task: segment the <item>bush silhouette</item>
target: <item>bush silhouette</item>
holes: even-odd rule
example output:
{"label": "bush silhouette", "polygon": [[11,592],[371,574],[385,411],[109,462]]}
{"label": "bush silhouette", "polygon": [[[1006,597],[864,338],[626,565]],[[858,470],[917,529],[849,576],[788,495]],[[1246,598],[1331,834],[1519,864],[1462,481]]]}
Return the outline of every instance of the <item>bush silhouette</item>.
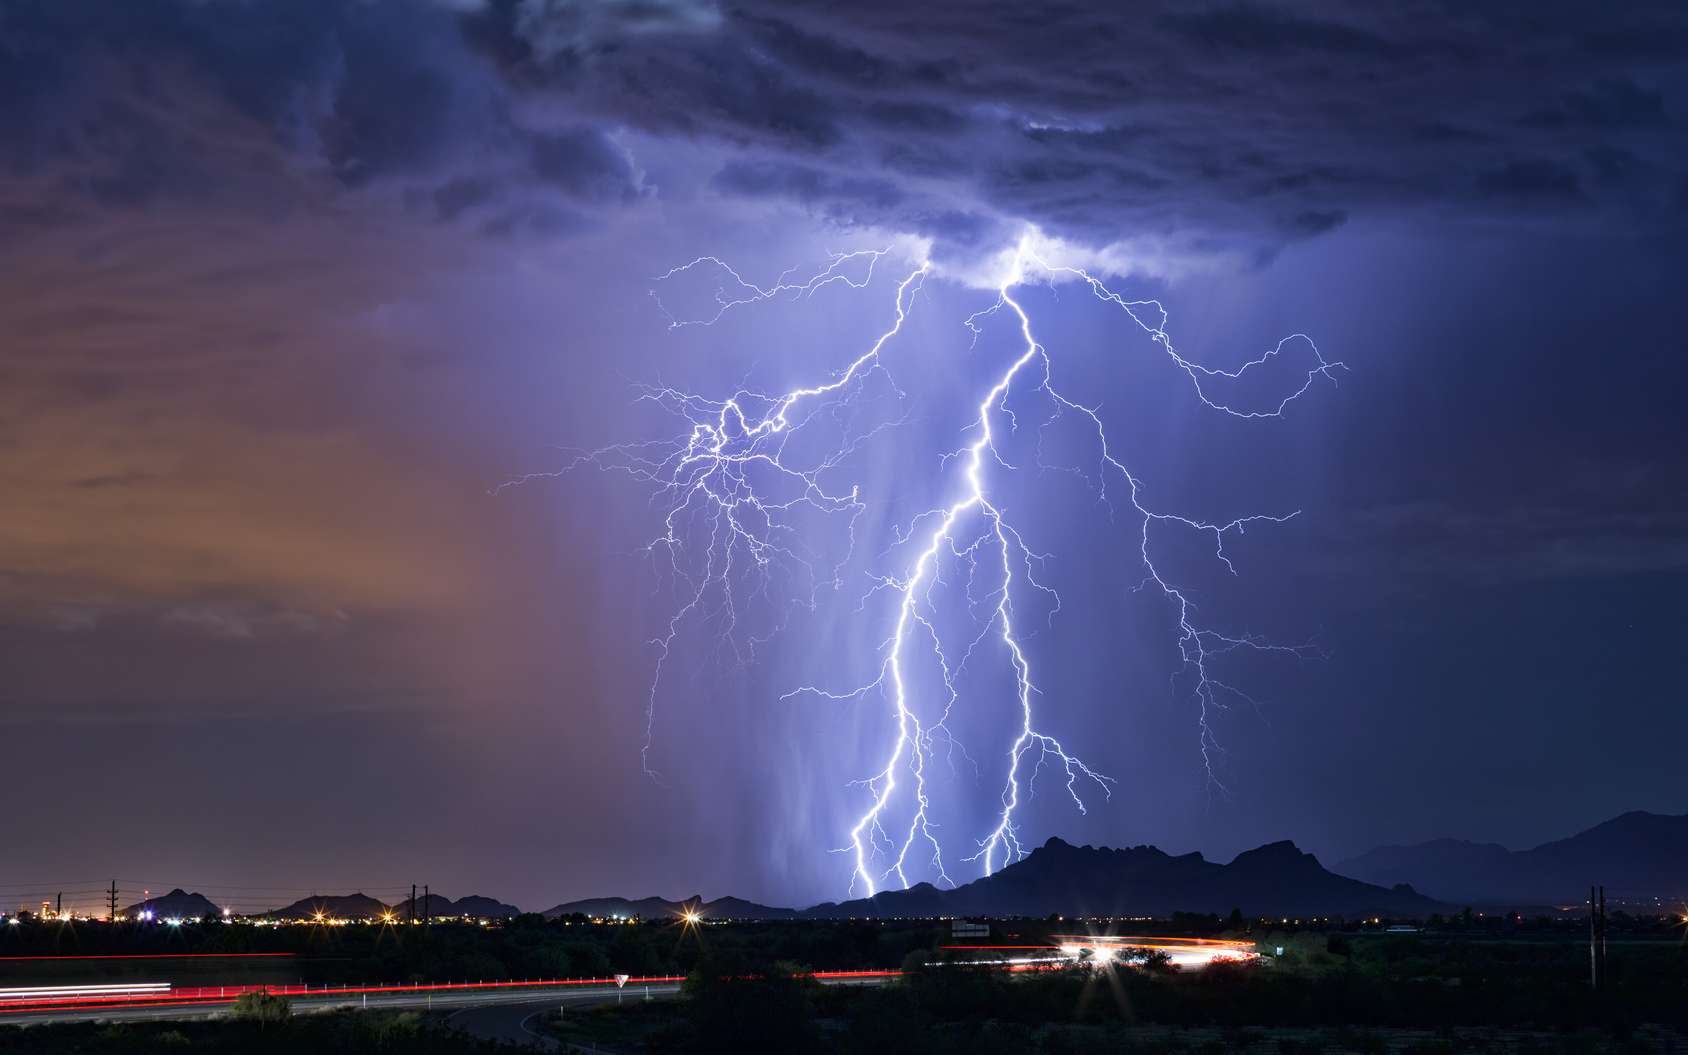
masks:
{"label": "bush silhouette", "polygon": [[236,1001],[232,1010],[233,1017],[265,1025],[287,1021],[291,1013],[290,1001],[285,997],[262,991],[243,993]]}

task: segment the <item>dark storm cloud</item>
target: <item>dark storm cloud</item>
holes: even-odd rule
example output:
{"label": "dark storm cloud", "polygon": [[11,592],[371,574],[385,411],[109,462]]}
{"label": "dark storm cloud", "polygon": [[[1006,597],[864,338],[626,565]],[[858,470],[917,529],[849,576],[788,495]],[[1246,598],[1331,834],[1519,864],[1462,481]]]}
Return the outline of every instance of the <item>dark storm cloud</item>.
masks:
{"label": "dark storm cloud", "polygon": [[398,187],[409,203],[439,200],[438,215],[453,217],[485,208],[508,223],[556,208],[555,198],[586,204],[637,197],[637,180],[629,159],[594,126],[519,112],[508,85],[489,64],[466,48],[458,20],[447,5],[403,0],[233,3],[220,0],[175,0],[138,4],[117,0],[64,4],[49,0],[0,3],[0,134],[13,176],[40,176],[107,205],[136,207],[162,201],[234,201],[273,211],[300,203],[314,181],[345,190]]}
{"label": "dark storm cloud", "polygon": [[1036,222],[1053,233],[1091,243],[1146,236],[1264,248],[1327,231],[1355,215],[1431,209],[1454,215],[1512,210],[1520,219],[1640,228],[1672,217],[1681,171],[1683,53],[1653,43],[1682,37],[1686,17],[1675,7],[1632,5],[1602,14],[1599,33],[1590,33],[1586,10],[1570,5],[1458,12],[1433,4],[1370,10],[1259,5],[925,4],[750,3],[726,8],[720,23],[542,49],[534,44],[546,21],[526,2],[492,3],[475,17],[475,36],[514,81],[648,131],[710,138],[761,152],[750,173],[732,162],[717,186],[750,194],[782,193],[827,213],[916,230],[934,195],[954,210]]}
{"label": "dark storm cloud", "polygon": [[1627,5],[1601,14],[1597,30],[1575,4],[1455,10],[1431,3],[1370,9],[1246,4],[1102,5],[1071,3],[832,4],[754,0],[728,5],[670,0],[375,0],[88,2],[12,1],[3,5],[5,136],[15,170],[50,171],[103,202],[135,206],[169,194],[253,193],[277,179],[272,150],[292,160],[291,178],[323,174],[342,190],[400,185],[410,206],[440,220],[470,219],[484,230],[571,230],[592,210],[635,202],[644,192],[635,162],[612,138],[618,128],[690,139],[728,154],[713,186],[726,194],[794,199],[836,222],[983,239],[1023,221],[1091,245],[1141,237],[1188,249],[1262,251],[1328,231],[1355,217],[1418,210],[1636,228],[1681,221],[1684,54],[1688,15],[1675,5]]}
{"label": "dark storm cloud", "polygon": [[[1211,803],[1198,785],[1188,711],[1169,702],[1162,651],[1078,591],[1038,649],[1068,720],[1155,796],[1062,822],[1076,840],[1232,851],[1287,834],[1355,852],[1388,835],[1544,839],[1628,807],[1684,809],[1667,749],[1684,737],[1656,687],[1678,683],[1688,486],[1682,463],[1681,236],[1688,228],[1688,151],[1682,150],[1688,15],[1680,5],[1359,5],[968,0],[0,0],[0,702],[47,739],[10,759],[18,784],[59,789],[10,857],[81,875],[81,853],[221,876],[230,861],[276,882],[319,883],[322,853],[444,882],[439,856],[534,905],[626,886],[794,899],[835,897],[840,789],[874,764],[860,714],[825,715],[772,702],[881,639],[859,613],[789,633],[739,680],[672,681],[656,734],[681,750],[664,789],[639,772],[653,629],[669,618],[628,549],[650,523],[644,494],[590,475],[487,495],[513,472],[556,468],[554,445],[643,440],[625,383],[659,377],[715,394],[739,377],[826,377],[890,311],[886,286],[734,312],[719,330],[668,334],[645,293],[649,277],[701,252],[719,253],[759,280],[837,247],[883,244],[885,227],[932,237],[941,263],[989,251],[1032,221],[1130,270],[1146,252],[1274,263],[1121,283],[1167,299],[1180,344],[1217,367],[1303,329],[1354,370],[1246,438],[1220,416],[1189,422],[1134,372],[1115,312],[1066,291],[1027,290],[1076,387],[1125,427],[1159,497],[1182,512],[1304,509],[1291,525],[1237,539],[1237,578],[1202,557],[1204,609],[1228,626],[1330,645],[1331,661],[1258,682],[1272,727],[1223,718],[1244,806]],[[929,282],[893,369],[908,391],[957,395],[987,367],[959,324],[988,294]],[[872,489],[900,502],[942,407],[918,401]],[[1040,527],[1076,532],[1051,574],[1083,573],[1089,520],[1078,506],[1039,515]],[[1456,740],[1483,752],[1411,797]],[[128,816],[107,817],[112,785],[153,789]],[[1587,728],[1614,730],[1606,765],[1590,768]],[[271,812],[285,795],[289,822],[260,830],[227,819]],[[409,811],[346,810],[405,787]],[[83,758],[99,779],[66,780],[65,758]],[[202,860],[191,840],[230,831]]]}
{"label": "dark storm cloud", "polygon": [[900,204],[905,195],[891,181],[875,178],[856,178],[822,169],[776,162],[731,161],[715,177],[715,185],[731,193],[749,196],[782,196],[813,204],[850,211],[882,212]]}

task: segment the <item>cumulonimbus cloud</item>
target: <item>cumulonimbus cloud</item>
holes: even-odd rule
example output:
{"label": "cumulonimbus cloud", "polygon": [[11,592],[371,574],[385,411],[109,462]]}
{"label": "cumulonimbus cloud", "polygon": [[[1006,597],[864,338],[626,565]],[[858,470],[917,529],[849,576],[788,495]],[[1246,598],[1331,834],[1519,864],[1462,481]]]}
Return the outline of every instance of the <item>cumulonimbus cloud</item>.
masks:
{"label": "cumulonimbus cloud", "polygon": [[1454,12],[1424,4],[1329,11],[1261,4],[907,3],[701,2],[581,3],[558,0],[258,0],[247,3],[10,0],[0,5],[8,103],[0,128],[17,172],[61,168],[90,196],[119,205],[228,186],[215,175],[253,150],[230,142],[232,126],[261,131],[297,165],[347,192],[394,186],[418,214],[496,232],[563,230],[649,193],[618,131],[701,143],[724,157],[712,185],[719,194],[788,197],[839,223],[892,227],[962,246],[988,243],[1018,223],[1091,245],[1150,238],[1186,252],[1265,252],[1363,216],[1398,212],[1656,229],[1688,220],[1688,173],[1678,101],[1688,78],[1688,15],[1676,4],[1625,4],[1590,23],[1585,7],[1567,4]]}

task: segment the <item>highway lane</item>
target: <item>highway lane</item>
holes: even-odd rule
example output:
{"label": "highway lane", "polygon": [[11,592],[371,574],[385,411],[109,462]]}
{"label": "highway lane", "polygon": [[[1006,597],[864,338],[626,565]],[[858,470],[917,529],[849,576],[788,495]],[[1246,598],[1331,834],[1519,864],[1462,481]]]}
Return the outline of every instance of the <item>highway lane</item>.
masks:
{"label": "highway lane", "polygon": [[[541,1016],[563,1007],[587,1007],[614,1002],[617,998],[613,992],[596,991],[588,993],[551,994],[541,999],[466,1008],[451,1013],[447,1018],[448,1025],[480,1038],[555,1051],[560,1046],[556,1040],[543,1034],[535,1021]],[[622,1001],[641,1001],[647,999],[672,998],[681,991],[678,984],[659,984],[648,986],[630,986],[619,996]]]}
{"label": "highway lane", "polygon": [[[568,987],[542,986],[420,992],[332,994],[321,996],[294,994],[288,996],[295,1013],[311,1013],[343,1008],[446,1011],[448,1023],[473,1035],[548,1047],[546,1040],[531,1029],[531,1017],[564,1005],[583,1008],[611,1002],[644,1000],[677,996],[681,986],[674,982],[632,983],[619,991],[613,984]],[[230,1002],[217,1001],[204,1003],[160,1004],[125,1007],[59,1008],[0,1015],[0,1026],[92,1021],[137,1022],[216,1018],[230,1013]],[[825,985],[879,985],[889,979],[882,975],[864,973],[839,977],[821,977],[816,980]]]}
{"label": "highway lane", "polygon": [[[560,1042],[540,1031],[537,1021],[539,1017],[563,1006],[584,1007],[611,1002],[616,999],[614,992],[595,991],[590,993],[567,993],[562,1001],[555,995],[537,1000],[463,1009],[452,1013],[447,1020],[450,1025],[480,1038],[516,1044],[549,1051],[561,1050]],[[629,1002],[678,996],[681,987],[677,984],[655,984],[650,986],[630,985],[622,992],[621,1000]],[[889,979],[883,977],[853,978],[817,978],[822,985],[880,985]]]}
{"label": "highway lane", "polygon": [[[526,988],[453,992],[332,995],[325,997],[294,995],[288,997],[295,1012],[306,1013],[343,1008],[422,1010],[466,1010],[471,1008],[540,1003],[552,1008],[564,1004],[587,1006],[617,1000],[618,990],[612,985],[561,990]],[[83,1021],[150,1021],[212,1018],[228,1014],[231,1006],[225,1002],[197,1004],[106,1008],[65,1008],[0,1016],[0,1026]],[[633,999],[636,988],[630,985],[621,999]],[[668,984],[666,996],[678,991],[678,985]],[[653,998],[664,987],[652,985]],[[636,987],[638,998],[643,998],[643,985]]]}

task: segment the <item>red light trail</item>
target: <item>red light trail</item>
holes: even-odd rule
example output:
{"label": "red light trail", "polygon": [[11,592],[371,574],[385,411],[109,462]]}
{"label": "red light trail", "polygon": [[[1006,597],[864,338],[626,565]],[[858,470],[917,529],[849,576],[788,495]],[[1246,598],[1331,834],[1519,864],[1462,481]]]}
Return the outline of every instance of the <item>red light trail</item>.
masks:
{"label": "red light trail", "polygon": [[[112,997],[72,997],[0,1004],[0,1015],[59,1010],[89,1010],[231,1004],[246,993],[259,992],[288,997],[325,997],[376,994],[392,995],[530,988],[540,989],[618,985],[615,977],[529,981],[459,982],[390,986],[351,986],[314,988],[303,985],[270,986],[262,985],[186,987],[152,998]],[[814,971],[803,976],[820,981],[898,977],[903,973],[899,970]],[[622,985],[672,984],[685,981],[685,975],[630,977]]]}

